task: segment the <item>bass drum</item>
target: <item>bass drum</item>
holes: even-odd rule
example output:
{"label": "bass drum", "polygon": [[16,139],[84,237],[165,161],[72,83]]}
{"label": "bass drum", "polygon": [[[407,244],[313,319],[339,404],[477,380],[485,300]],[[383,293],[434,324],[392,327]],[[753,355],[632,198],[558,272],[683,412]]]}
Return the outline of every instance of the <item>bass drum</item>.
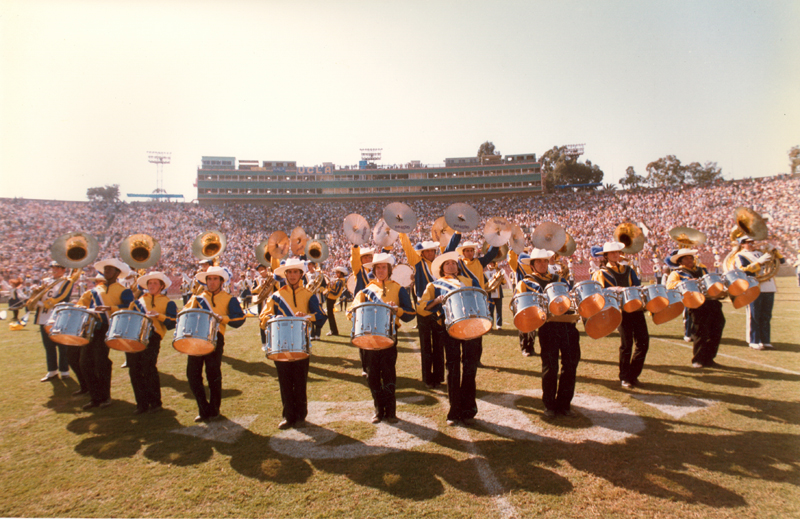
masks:
{"label": "bass drum", "polygon": [[394,314],[391,306],[381,303],[366,302],[353,306],[351,310],[353,317],[351,335],[351,343],[362,349],[376,350],[389,348],[394,345]]}
{"label": "bass drum", "polygon": [[66,306],[60,309],[55,315],[55,320],[50,333],[50,339],[59,344],[73,346],[83,346],[89,343],[96,328],[99,323],[97,316],[93,313],[82,307]]}
{"label": "bass drum", "polygon": [[144,313],[128,310],[122,310],[112,314],[108,330],[106,334],[105,342],[108,347],[119,351],[130,352],[140,352],[146,349],[153,326],[151,321]]}
{"label": "bass drum", "polygon": [[310,329],[307,318],[277,316],[269,320],[265,328],[267,347],[266,358],[276,361],[294,361],[308,358],[311,352],[309,339]]}
{"label": "bass drum", "polygon": [[449,335],[459,340],[468,340],[477,338],[489,332],[493,326],[489,311],[487,295],[482,289],[475,287],[462,287],[447,294],[442,301],[445,318],[445,328]]}
{"label": "bass drum", "polygon": [[205,355],[212,352],[216,349],[217,342],[218,322],[211,312],[200,309],[185,309],[178,314],[177,321],[173,343],[173,347],[179,352],[195,356]]}

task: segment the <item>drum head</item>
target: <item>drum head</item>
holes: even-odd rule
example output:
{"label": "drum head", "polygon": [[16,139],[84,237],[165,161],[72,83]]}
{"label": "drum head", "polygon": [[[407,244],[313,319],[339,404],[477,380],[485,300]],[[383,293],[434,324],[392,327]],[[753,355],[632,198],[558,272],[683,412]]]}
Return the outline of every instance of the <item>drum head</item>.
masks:
{"label": "drum head", "polygon": [[684,310],[684,307],[682,303],[676,303],[669,306],[660,312],[653,314],[652,317],[654,324],[659,325],[663,324],[672,320],[682,315]]}
{"label": "drum head", "polygon": [[608,335],[618,328],[621,323],[622,315],[620,311],[615,307],[611,306],[596,314],[590,318],[585,322],[585,328],[587,335],[594,339],[602,338]]}
{"label": "drum head", "polygon": [[705,301],[705,297],[699,292],[687,292],[682,295],[682,300],[685,307],[691,309],[695,309],[700,307]]}
{"label": "drum head", "polygon": [[72,346],[84,346],[90,342],[91,336],[89,338],[85,338],[80,336],[58,334],[56,335],[51,335],[50,338],[52,341],[58,344]]}
{"label": "drum head", "polygon": [[215,344],[203,339],[197,338],[186,338],[173,341],[173,346],[175,350],[188,355],[199,356],[209,354],[215,350]]}
{"label": "drum head", "polygon": [[744,307],[748,305],[754,301],[760,294],[760,289],[759,285],[749,289],[742,294],[738,296],[732,298],[733,305],[735,309],[739,309]]}
{"label": "drum head", "polygon": [[361,349],[372,350],[376,350],[385,349],[393,346],[394,342],[392,338],[376,335],[363,335],[352,338],[351,341],[354,345]]}
{"label": "drum head", "polygon": [[547,316],[543,310],[537,307],[528,307],[518,312],[514,317],[514,325],[520,332],[525,333],[533,332],[539,328],[545,323]]}

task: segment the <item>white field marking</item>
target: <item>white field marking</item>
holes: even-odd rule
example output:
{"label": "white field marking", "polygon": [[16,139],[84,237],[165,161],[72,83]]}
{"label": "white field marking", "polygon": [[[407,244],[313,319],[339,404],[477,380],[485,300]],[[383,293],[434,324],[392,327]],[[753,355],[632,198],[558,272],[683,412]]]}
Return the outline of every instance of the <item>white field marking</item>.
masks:
{"label": "white field marking", "polygon": [[309,402],[308,408],[307,427],[283,431],[270,438],[269,445],[276,452],[292,457],[306,459],[350,459],[412,449],[430,442],[438,433],[437,424],[430,419],[413,413],[401,412],[402,405],[425,399],[421,396],[398,400],[398,421],[395,425],[384,422],[374,425],[374,435],[368,439],[343,445],[325,445],[340,435],[335,431],[320,426],[334,422],[369,422],[374,410],[373,401],[347,402]]}
{"label": "white field marking", "polygon": [[697,399],[688,397],[667,395],[634,394],[633,397],[655,408],[664,413],[678,419],[692,413],[711,406],[717,403],[715,400]]}
{"label": "white field marking", "polygon": [[498,481],[485,457],[481,455],[476,445],[472,441],[468,429],[460,427],[454,428],[455,438],[463,442],[472,459],[475,463],[479,476],[484,486],[488,492],[493,498],[498,509],[502,517],[512,519],[518,516],[515,508],[504,495],[505,491],[499,481]]}
{"label": "white field marking", "polygon": [[521,440],[541,441],[547,438],[570,443],[579,443],[590,441],[606,444],[622,442],[627,438],[645,430],[645,422],[632,411],[620,404],[604,397],[578,394],[573,398],[572,409],[592,421],[592,426],[586,429],[565,429],[545,428],[531,421],[529,416],[516,408],[516,401],[525,396],[540,399],[542,394],[541,390],[522,390],[516,392],[489,396],[479,401],[479,424],[499,435]]}
{"label": "white field marking", "polygon": [[258,415],[250,415],[234,419],[228,419],[209,422],[205,424],[192,426],[179,429],[175,429],[169,432],[191,436],[206,440],[217,441],[232,444],[237,441],[252,422],[256,419]]}
{"label": "white field marking", "polygon": [[[735,360],[741,362],[751,364],[785,373],[796,375],[800,375],[800,372],[798,372],[749,360],[748,360],[735,356],[722,353],[718,353],[717,355],[723,357]],[[690,344],[684,344],[660,338],[655,338],[655,340],[690,349],[694,347]]]}

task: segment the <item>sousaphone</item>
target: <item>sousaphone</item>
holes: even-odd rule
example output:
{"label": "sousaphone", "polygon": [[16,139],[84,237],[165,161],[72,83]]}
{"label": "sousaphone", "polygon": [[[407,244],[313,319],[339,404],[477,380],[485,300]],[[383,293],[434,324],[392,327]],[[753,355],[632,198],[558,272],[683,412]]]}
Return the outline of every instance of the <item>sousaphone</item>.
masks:
{"label": "sousaphone", "polygon": [[197,258],[201,260],[211,260],[219,256],[225,250],[227,241],[225,235],[218,231],[205,231],[197,236],[192,244],[192,254]]}
{"label": "sousaphone", "polygon": [[307,258],[314,263],[323,263],[329,256],[329,249],[323,235],[315,235],[314,239],[307,242],[304,252]]}
{"label": "sousaphone", "polygon": [[634,254],[639,252],[643,249],[646,239],[643,230],[635,224],[629,222],[625,222],[617,226],[613,234],[614,239],[625,246],[621,252],[628,254]]}
{"label": "sousaphone", "polygon": [[124,239],[119,246],[119,251],[121,259],[134,270],[145,269],[154,265],[159,261],[161,254],[161,248],[159,243],[152,237],[146,234],[133,234]]}
{"label": "sousaphone", "polygon": [[99,253],[99,245],[96,239],[90,234],[81,232],[70,232],[59,237],[55,240],[50,249],[52,258],[62,266],[66,268],[80,269],[92,263],[97,257]]}

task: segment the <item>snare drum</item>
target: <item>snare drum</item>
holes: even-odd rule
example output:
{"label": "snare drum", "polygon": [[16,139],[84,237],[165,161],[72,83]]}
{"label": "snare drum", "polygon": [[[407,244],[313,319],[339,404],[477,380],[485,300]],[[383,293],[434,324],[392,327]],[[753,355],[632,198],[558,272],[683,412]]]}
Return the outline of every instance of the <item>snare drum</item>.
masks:
{"label": "snare drum", "polygon": [[547,284],[544,291],[547,302],[547,307],[550,314],[557,316],[564,314],[570,309],[571,305],[570,293],[568,285],[566,283],[558,282]]}
{"label": "snare drum", "polygon": [[669,289],[667,292],[668,305],[664,309],[657,313],[653,313],[652,316],[654,324],[659,325],[672,320],[683,314],[684,309],[683,298],[680,292],[676,289]]}
{"label": "snare drum", "polygon": [[49,336],[54,325],[57,313],[63,308],[75,306],[70,303],[62,303],[57,303],[53,309],[44,327],[45,332]]}
{"label": "snare drum", "polygon": [[635,312],[643,309],[644,303],[641,298],[641,290],[639,286],[623,287],[619,294],[620,305],[621,305],[623,311],[627,313]]}
{"label": "snare drum", "polygon": [[216,349],[217,342],[218,322],[211,312],[200,309],[185,309],[178,314],[173,343],[173,347],[179,352],[195,356],[205,355],[212,352]]}
{"label": "snare drum", "polygon": [[742,294],[750,288],[748,278],[750,277],[743,271],[737,268],[735,268],[724,273],[723,277],[729,293],[732,296],[738,296]]}
{"label": "snare drum", "polygon": [[82,307],[70,306],[63,306],[55,315],[55,320],[50,333],[50,339],[59,344],[74,346],[82,346],[88,344],[91,340],[94,332],[99,322],[97,316],[93,313]]}
{"label": "snare drum", "polygon": [[641,288],[642,299],[643,299],[645,305],[645,309],[654,314],[658,313],[663,310],[670,304],[667,295],[667,289],[664,285],[658,284],[654,284]]}
{"label": "snare drum", "polygon": [[700,278],[700,287],[706,297],[712,299],[718,299],[723,298],[726,294],[726,285],[721,275],[714,273],[709,273]]}
{"label": "snare drum", "polygon": [[541,294],[531,291],[517,293],[510,302],[510,308],[514,316],[514,326],[521,332],[526,333],[534,331],[540,327],[545,323],[547,316],[546,306],[547,306],[546,300]]}
{"label": "snare drum", "polygon": [[622,314],[616,294],[610,290],[603,290],[604,302],[604,306],[602,310],[586,320],[584,325],[587,335],[594,339],[602,338],[608,335],[618,328],[622,320]]}
{"label": "snare drum", "polygon": [[450,336],[462,340],[470,340],[481,336],[490,331],[492,326],[488,305],[487,295],[482,289],[475,287],[462,287],[447,294],[442,303],[444,309],[446,330]]}
{"label": "snare drum", "polygon": [[109,348],[126,352],[139,352],[144,350],[147,346],[153,326],[151,320],[142,313],[128,310],[122,310],[112,314],[110,323],[105,339],[105,343]]}
{"label": "snare drum", "polygon": [[276,316],[268,321],[265,329],[267,348],[266,358],[277,361],[294,361],[308,358],[310,354],[310,343],[309,339],[310,329],[306,318]]}
{"label": "snare drum", "polygon": [[686,308],[693,309],[699,308],[705,301],[705,296],[701,293],[699,283],[694,279],[687,279],[677,284],[677,289],[681,294],[683,299],[683,303]]}
{"label": "snare drum", "polygon": [[602,288],[599,282],[591,280],[586,280],[576,284],[572,292],[572,295],[575,301],[578,313],[584,318],[589,318],[593,316],[604,309],[605,305],[605,301]]}
{"label": "snare drum", "polygon": [[352,307],[353,319],[353,324],[351,332],[351,343],[362,349],[374,350],[385,349],[394,345],[394,314],[391,306],[383,303],[365,302]]}

